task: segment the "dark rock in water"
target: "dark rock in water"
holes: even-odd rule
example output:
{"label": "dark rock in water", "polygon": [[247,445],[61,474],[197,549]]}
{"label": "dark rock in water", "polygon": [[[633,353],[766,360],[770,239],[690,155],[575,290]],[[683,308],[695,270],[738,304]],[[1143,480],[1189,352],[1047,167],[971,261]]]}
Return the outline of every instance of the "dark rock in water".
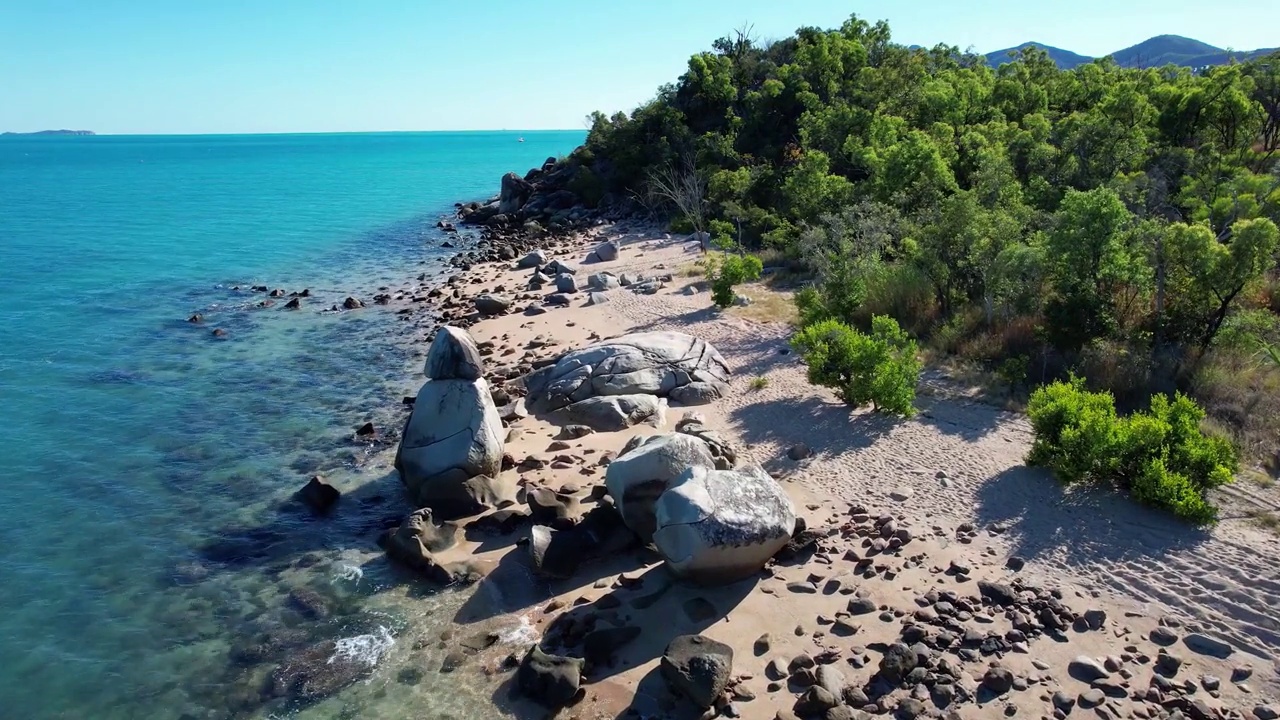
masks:
{"label": "dark rock in water", "polygon": [[220,338],[227,337],[228,333],[225,329],[217,328],[212,331],[211,334],[213,337]]}
{"label": "dark rock in water", "polygon": [[558,708],[567,704],[579,693],[583,660],[553,655],[544,652],[535,644],[523,658],[516,674],[516,684],[520,691],[532,699],[549,708]]}
{"label": "dark rock in water", "polygon": [[586,634],[583,640],[583,650],[586,661],[591,666],[600,666],[612,663],[615,652],[640,636],[641,628],[632,626],[627,626],[616,628],[605,628],[592,631]]}
{"label": "dark rock in water", "polygon": [[269,691],[272,696],[306,703],[318,701],[367,676],[374,667],[353,655],[340,653],[334,641],[323,641],[300,650],[289,652],[282,663],[272,672],[269,681]]}
{"label": "dark rock in water", "polygon": [[300,299],[295,297],[287,302],[284,308],[290,310],[297,310],[301,308],[301,304]]}
{"label": "dark rock in water", "polygon": [[188,318],[187,322],[195,324],[196,323],[201,323],[203,320],[203,316],[197,312]]}
{"label": "dark rock in water", "polygon": [[360,437],[368,437],[376,435],[377,433],[375,426],[370,422],[366,422],[356,430],[355,434]]}
{"label": "dark rock in water", "polygon": [[349,296],[343,301],[343,308],[347,310],[361,309],[365,307],[364,303],[355,297]]}
{"label": "dark rock in water", "polygon": [[327,618],[331,613],[329,602],[319,593],[308,588],[295,588],[289,593],[286,604],[305,618],[311,620],[319,620]]}
{"label": "dark rock in water", "polygon": [[270,297],[282,297],[286,295],[285,291],[281,289],[273,289],[269,294]]}
{"label": "dark rock in water", "polygon": [[684,635],[676,638],[669,643],[661,659],[660,672],[669,688],[676,694],[687,698],[700,708],[709,708],[722,694],[727,686],[732,669],[733,649],[727,645],[700,635]]}
{"label": "dark rock in water", "polygon": [[326,513],[339,499],[342,493],[328,483],[320,476],[313,476],[304,487],[299,490],[296,495],[297,499],[304,503],[314,512],[318,514]]}
{"label": "dark rock in water", "polygon": [[202,547],[200,552],[202,557],[209,561],[235,567],[263,561],[280,552],[279,547],[288,539],[284,533],[270,528],[255,528],[245,530],[229,531],[221,538]]}

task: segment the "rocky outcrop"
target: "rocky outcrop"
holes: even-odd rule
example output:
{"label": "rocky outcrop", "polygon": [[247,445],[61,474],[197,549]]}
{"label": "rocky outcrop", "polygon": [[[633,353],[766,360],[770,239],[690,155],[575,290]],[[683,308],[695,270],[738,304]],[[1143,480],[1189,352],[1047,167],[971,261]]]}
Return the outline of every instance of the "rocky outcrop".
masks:
{"label": "rocky outcrop", "polygon": [[586,425],[597,431],[610,432],[621,430],[647,422],[655,427],[661,427],[665,422],[666,400],[652,395],[621,395],[619,396],[595,397],[586,399],[564,408],[564,415],[570,423]]}
{"label": "rocky outcrop", "polygon": [[694,466],[675,481],[657,500],[654,542],[670,569],[678,575],[703,584],[718,584],[736,581],[759,571],[790,539],[797,520],[793,504],[782,487],[757,465],[748,465],[734,470],[715,470]]}
{"label": "rocky outcrop", "polygon": [[502,177],[498,208],[498,213],[512,215],[518,212],[528,199],[533,190],[533,186],[517,174],[509,172]]}
{"label": "rocky outcrop", "polygon": [[703,441],[709,449],[714,459],[714,467],[723,470],[731,469],[736,465],[737,459],[736,449],[720,432],[709,427],[705,423],[705,418],[699,413],[695,411],[687,411],[675,427],[676,432],[691,435]]}
{"label": "rocky outcrop", "polygon": [[609,493],[627,526],[645,542],[651,542],[656,526],[655,503],[673,482],[693,466],[715,467],[715,460],[707,444],[692,435],[675,433],[648,437],[612,461],[607,469],[605,479]]}
{"label": "rocky outcrop", "polygon": [[623,336],[567,353],[553,365],[529,375],[525,382],[531,396],[546,409],[553,410],[566,407],[594,397],[606,396],[651,395],[665,397],[678,388],[694,383],[725,385],[730,373],[726,361],[713,346],[693,336],[676,332],[647,332]]}
{"label": "rocky outcrop", "polygon": [[435,510],[444,517],[458,517],[483,509],[489,489],[487,483],[468,482],[477,476],[496,477],[501,469],[504,431],[487,383],[482,377],[483,368],[479,353],[469,335],[457,328],[441,328],[433,342],[426,364],[428,379],[418,393],[396,455],[395,466],[415,503]]}
{"label": "rocky outcrop", "polygon": [[399,527],[385,531],[379,538],[378,542],[390,559],[420,573],[428,580],[443,585],[474,582],[486,574],[487,568],[479,562],[441,563],[433,554],[447,549],[456,544],[458,527],[452,523],[436,523],[429,508],[423,508],[409,515]]}

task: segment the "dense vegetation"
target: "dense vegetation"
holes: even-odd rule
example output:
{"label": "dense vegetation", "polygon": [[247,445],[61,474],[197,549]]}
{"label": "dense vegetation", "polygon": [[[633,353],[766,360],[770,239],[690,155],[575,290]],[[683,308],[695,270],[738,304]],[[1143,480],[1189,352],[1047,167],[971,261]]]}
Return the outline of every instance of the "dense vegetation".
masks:
{"label": "dense vegetation", "polygon": [[1128,70],[1105,58],[1064,71],[1034,48],[998,68],[949,46],[915,50],[892,43],[888,26],[852,18],[837,29],[800,28],[793,37],[762,44],[742,30],[689,59],[687,72],[631,114],[593,115],[587,143],[573,155],[598,196],[614,202],[631,198],[685,230],[704,230],[813,277],[812,288],[798,298],[805,323],[834,319],[866,332],[877,314],[893,317],[929,350],[974,361],[1024,390],[1077,372],[1094,389],[1110,390],[1123,409],[1143,407],[1154,393],[1184,390],[1207,407],[1212,421],[1233,433],[1250,458],[1273,462],[1280,429],[1280,373],[1261,351],[1279,341],[1280,282],[1275,278],[1280,212],[1280,55],[1196,72],[1179,66]]}
{"label": "dense vegetation", "polygon": [[1179,516],[1196,523],[1209,523],[1217,520],[1217,509],[1205,498],[1208,490],[1230,482],[1239,465],[1233,447],[1224,439],[1205,435],[1199,426],[1204,412],[1190,399],[1180,394],[1170,401],[1166,395],[1153,396],[1149,410],[1119,418],[1110,394],[1088,392],[1077,377],[1067,382],[1057,382],[1034,391],[1027,409],[1035,431],[1035,440],[1027,461],[1051,468],[1060,479],[1068,483],[1083,482],[1115,483],[1144,503],[1172,511]]}

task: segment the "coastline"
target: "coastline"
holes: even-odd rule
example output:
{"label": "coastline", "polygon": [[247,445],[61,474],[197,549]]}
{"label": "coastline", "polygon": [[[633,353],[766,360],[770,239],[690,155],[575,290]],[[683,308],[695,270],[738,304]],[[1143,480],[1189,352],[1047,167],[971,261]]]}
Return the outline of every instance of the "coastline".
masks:
{"label": "coastline", "polygon": [[[549,583],[534,576],[523,561],[520,534],[460,542],[447,557],[479,559],[494,570],[474,587],[461,593],[450,627],[416,645],[436,644],[424,673],[481,685],[497,716],[541,717],[537,704],[510,698],[511,674],[503,668],[548,630],[600,616],[665,632],[618,654],[618,666],[587,677],[587,700],[571,708],[578,717],[617,717],[632,707],[642,716],[682,717],[689,712],[664,693],[655,669],[669,632],[701,632],[734,648],[740,717],[770,717],[793,706],[794,693],[772,688],[766,665],[775,656],[834,653],[845,675],[860,681],[874,670],[878,653],[931,588],[973,591],[976,580],[1035,583],[1057,588],[1074,611],[1101,610],[1110,618],[1103,632],[1075,635],[1057,647],[1042,638],[1026,652],[1000,653],[1000,663],[1033,684],[1009,700],[1032,705],[1060,684],[1075,694],[1089,689],[1065,672],[1073,656],[1123,654],[1126,644],[1143,645],[1156,629],[1177,622],[1180,633],[1204,633],[1238,648],[1230,662],[1183,651],[1183,678],[1223,677],[1215,703],[1245,713],[1277,695],[1274,656],[1280,637],[1264,617],[1279,594],[1272,580],[1280,561],[1274,542],[1242,523],[1228,523],[1206,537],[1191,537],[1184,525],[1111,496],[1084,492],[1065,493],[1049,476],[1021,464],[1031,437],[1025,418],[970,399],[971,392],[941,373],[926,374],[918,419],[900,422],[847,409],[804,381],[803,367],[785,349],[789,328],[712,310],[706,293],[679,272],[698,257],[697,244],[623,222],[577,232],[552,244],[553,258],[578,265],[592,245],[607,237],[619,240],[621,258],[581,270],[675,275],[654,296],[613,289],[604,304],[584,307],[585,292],[539,316],[520,312],[532,299],[518,299],[514,312],[484,319],[465,311],[469,298],[522,288],[528,272],[509,269],[511,262],[480,263],[453,276],[450,308],[483,347],[492,343],[488,363],[521,353],[526,360],[544,360],[592,341],[639,330],[677,329],[711,341],[736,369],[728,395],[710,405],[696,408],[748,458],[778,474],[809,527],[829,528],[858,558],[827,551],[806,567],[772,567],[748,586],[699,591],[670,581],[652,553],[583,568],[583,577]],[[828,631],[847,597],[797,588],[808,582],[816,588],[865,568],[857,554],[868,533],[856,518],[886,513],[915,534],[909,558],[888,556],[857,582],[891,618],[864,620],[851,640]],[[620,450],[629,437],[658,431],[643,426],[616,433],[596,433],[568,442],[572,468],[507,473],[526,488],[570,489],[582,500],[603,475],[594,458]],[[540,416],[512,421],[520,436],[505,449],[517,462],[530,455],[548,455],[548,445],[561,437],[559,425]],[[431,290],[416,280],[398,289],[397,313]],[[995,717],[1006,713],[1006,703],[989,701],[964,710]],[[815,457],[791,462],[785,451],[801,441],[814,448]],[[408,317],[424,340],[435,321],[417,311]],[[1133,690],[1141,693],[1151,669],[1134,660]],[[1255,670],[1243,689],[1228,682],[1243,662]],[[606,596],[621,598],[622,610],[592,610]],[[370,461],[393,475],[389,448]],[[973,687],[979,687],[984,662],[968,668]],[[761,391],[749,387],[753,376],[769,379]],[[1008,568],[1014,556],[1026,563],[1018,572]],[[772,638],[763,654],[757,642],[765,633]],[[972,570],[957,577],[953,562]],[[684,410],[672,408],[668,428]],[[775,292],[758,286],[746,294]],[[420,370],[405,381],[421,383]]]}

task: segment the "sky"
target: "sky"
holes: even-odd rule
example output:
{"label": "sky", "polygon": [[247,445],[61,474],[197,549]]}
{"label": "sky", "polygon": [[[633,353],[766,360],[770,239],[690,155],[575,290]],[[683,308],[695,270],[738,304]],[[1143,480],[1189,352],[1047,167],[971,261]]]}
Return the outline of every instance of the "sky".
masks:
{"label": "sky", "polygon": [[972,0],[864,0],[446,0],[0,0],[0,130],[84,129],[111,134],[301,132],[473,129],[583,129],[588,112],[629,110],[651,98],[659,85],[677,79],[691,54],[710,48],[713,40],[748,22],[760,38],[784,38],[802,26],[836,27],[853,12],[868,20],[888,20],[897,43],[931,46],[941,42],[984,53],[1034,40],[1087,55],[1103,55],[1160,34],[1186,35],[1224,48],[1249,49],[1278,45],[1272,0]]}

